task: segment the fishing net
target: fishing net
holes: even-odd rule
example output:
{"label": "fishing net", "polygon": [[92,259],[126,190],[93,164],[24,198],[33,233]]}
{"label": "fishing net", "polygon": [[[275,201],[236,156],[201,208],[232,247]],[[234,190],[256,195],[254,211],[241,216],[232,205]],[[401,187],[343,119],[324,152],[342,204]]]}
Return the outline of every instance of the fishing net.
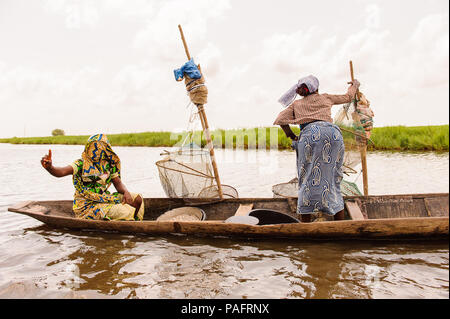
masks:
{"label": "fishing net", "polygon": [[[288,182],[277,184],[272,186],[272,192],[274,198],[290,198],[298,196],[298,178],[295,178]],[[341,191],[344,196],[362,196],[362,194],[355,183],[345,180],[341,180]]]}
{"label": "fishing net", "polygon": [[282,198],[297,197],[298,195],[298,178],[296,177],[288,182],[284,183],[277,184],[272,186],[272,191],[274,199],[275,198]]}
{"label": "fishing net", "polygon": [[370,107],[370,103],[360,91],[358,97],[354,99],[349,103],[342,106],[337,113],[334,119],[334,123],[340,127],[344,139],[345,149],[343,167],[343,172],[345,176],[341,183],[341,190],[344,195],[351,196],[362,195],[355,183],[348,181],[352,174],[356,174],[360,173],[354,168],[361,163],[361,152],[367,148],[368,142],[374,143],[370,139],[371,133],[373,126],[373,119],[374,113]]}
{"label": "fishing net", "polygon": [[341,191],[344,196],[361,196],[363,195],[356,184],[356,183],[348,181],[344,179],[341,182]]}
{"label": "fishing net", "polygon": [[[361,151],[367,147],[368,141],[373,143],[370,139],[371,131],[373,127],[373,118],[374,114],[370,107],[370,103],[362,93],[359,93],[358,99],[354,99],[349,103],[342,106],[338,111],[334,119],[334,123],[340,127],[344,139],[345,149],[343,165],[343,170],[344,178],[341,182],[341,191],[344,196],[358,196],[362,195],[356,183],[348,180],[357,173],[355,180],[360,176],[361,172],[355,169],[361,162]],[[272,189],[273,197],[282,197],[286,198],[298,196],[298,178],[294,178],[288,182],[273,185]]]}
{"label": "fishing net", "polygon": [[[173,198],[219,198],[219,193],[213,173],[209,152],[197,147],[183,147],[178,150],[173,152],[166,152],[161,155],[166,156],[161,160],[156,162],[161,184],[167,196]],[[238,198],[238,192],[234,187],[222,184],[221,187],[224,198]]]}
{"label": "fishing net", "polygon": [[[343,135],[346,152],[354,151],[359,152],[362,147],[366,147],[368,141],[373,142],[370,140],[371,132],[373,125],[373,118],[374,114],[370,107],[370,103],[362,93],[359,93],[359,99],[354,99],[349,103],[342,106],[335,116],[334,123],[340,127]],[[354,160],[349,163],[354,165]],[[344,165],[346,162],[344,159]]]}

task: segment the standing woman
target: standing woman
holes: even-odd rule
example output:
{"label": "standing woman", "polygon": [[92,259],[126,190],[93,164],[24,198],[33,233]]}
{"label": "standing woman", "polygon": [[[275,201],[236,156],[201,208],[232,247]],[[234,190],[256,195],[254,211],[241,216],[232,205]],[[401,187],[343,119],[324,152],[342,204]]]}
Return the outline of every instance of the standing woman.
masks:
{"label": "standing woman", "polygon": [[[301,222],[311,222],[311,214],[319,212],[334,216],[335,221],[344,219],[344,202],[340,188],[340,184],[343,177],[342,170],[345,149],[342,134],[338,126],[333,124],[331,109],[332,105],[348,103],[353,99],[360,84],[357,80],[352,81],[345,95],[318,94],[319,80],[315,77],[311,75],[303,78],[279,99],[280,103],[287,108],[280,113],[273,124],[281,126],[287,137],[293,140],[292,146],[297,152],[297,167],[299,184],[297,213],[301,214]],[[300,135],[296,136],[292,131],[289,124],[300,124]],[[297,94],[304,98],[295,100]]]}

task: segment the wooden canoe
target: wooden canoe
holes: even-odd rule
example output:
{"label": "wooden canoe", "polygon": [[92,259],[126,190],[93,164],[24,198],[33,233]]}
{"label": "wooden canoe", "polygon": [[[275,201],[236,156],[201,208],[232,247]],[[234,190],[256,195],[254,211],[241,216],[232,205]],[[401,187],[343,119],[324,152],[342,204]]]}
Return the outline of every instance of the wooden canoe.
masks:
{"label": "wooden canoe", "polygon": [[[250,203],[253,209],[272,209],[297,218],[296,209],[297,198],[247,198],[229,199],[213,202],[200,199],[145,198],[145,210],[144,221],[119,221],[87,220],[75,218],[72,209],[72,201],[34,201],[17,204],[7,210],[27,215],[53,227],[72,229],[82,229],[142,234],[168,234],[172,233],[228,236],[235,237],[288,237],[318,239],[332,238],[337,239],[387,239],[410,238],[428,239],[447,238],[449,234],[449,193],[417,194],[345,197],[346,220],[334,221],[327,217],[328,220],[310,223],[293,223],[262,225],[253,225],[225,222],[226,219],[232,216],[245,214]],[[188,205],[202,208],[206,214],[205,221],[156,221],[157,217],[168,210]]]}

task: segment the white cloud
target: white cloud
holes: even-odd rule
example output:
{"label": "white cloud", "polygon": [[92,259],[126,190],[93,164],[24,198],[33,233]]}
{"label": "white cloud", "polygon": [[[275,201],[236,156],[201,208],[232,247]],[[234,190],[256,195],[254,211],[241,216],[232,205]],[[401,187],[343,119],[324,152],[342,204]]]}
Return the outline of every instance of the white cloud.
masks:
{"label": "white cloud", "polygon": [[[423,105],[428,103],[435,114],[442,114],[442,121],[449,111],[442,107],[448,100],[448,94],[434,100],[427,95],[429,100],[423,98],[424,94],[423,89],[443,86],[448,88],[448,14],[438,14],[425,17],[420,21],[410,38],[398,43],[390,30],[381,28],[381,9],[375,5],[366,6],[365,28],[357,29],[348,35],[328,35],[326,29],[319,26],[302,29],[289,34],[274,34],[264,40],[262,50],[249,71],[264,82],[258,69],[263,65],[264,72],[279,80],[263,86],[280,95],[294,83],[301,75],[314,74],[320,79],[322,91],[339,94],[345,92],[350,75],[348,61],[352,59],[355,69],[355,75],[362,83],[361,89],[371,101],[376,114],[375,123],[379,126],[397,123],[413,123],[418,126],[423,116]],[[261,103],[272,110],[277,97],[274,93],[269,93],[268,100],[255,103],[261,110]]]}
{"label": "white cloud", "polygon": [[[178,28],[176,26],[180,24],[182,26],[188,46],[192,57],[197,52],[199,47],[203,47],[207,30],[208,21],[212,19],[218,19],[230,6],[228,0],[219,0],[215,1],[201,0],[191,1],[187,2],[182,0],[174,0],[161,3],[161,4],[152,16],[148,17],[144,28],[138,32],[134,40],[134,48],[147,50],[152,57],[166,61],[175,61],[174,57],[174,53],[182,52],[183,48]],[[175,54],[176,58],[181,55]]]}
{"label": "white cloud", "polygon": [[375,28],[375,29],[380,27],[380,7],[375,4],[371,4],[366,7],[367,18],[366,19],[366,26],[369,28]]}
{"label": "white cloud", "polygon": [[102,0],[101,5],[105,10],[114,11],[121,15],[125,17],[148,17],[154,13],[155,7],[154,3],[146,0]]}
{"label": "white cloud", "polygon": [[[354,23],[339,23],[338,19],[315,23],[299,23],[292,19],[283,28],[278,14],[288,17],[291,13],[272,8],[269,15],[273,20],[261,20],[257,10],[250,12],[243,21],[243,13],[231,10],[231,0],[162,1],[130,0],[45,0],[43,13],[36,19],[36,26],[45,25],[38,32],[50,32],[44,42],[35,41],[33,46],[26,47],[35,34],[24,28],[18,52],[30,52],[29,56],[16,58],[0,50],[0,104],[9,106],[4,113],[2,129],[10,122],[38,122],[43,128],[45,123],[53,129],[56,121],[67,132],[84,133],[102,129],[119,132],[182,128],[186,126],[187,115],[184,108],[188,101],[183,83],[174,81],[173,69],[180,67],[186,60],[177,25],[182,25],[191,54],[202,67],[209,90],[207,111],[211,126],[226,128],[270,125],[281,108],[276,99],[302,75],[314,74],[320,78],[321,92],[336,93],[345,92],[350,75],[348,61],[353,59],[356,77],[362,82],[362,90],[372,103],[376,115],[374,123],[378,126],[392,124],[418,125],[423,122],[424,104],[430,112],[430,122],[437,124],[448,119],[448,14],[441,10],[415,19],[388,20],[390,6],[379,1],[368,4],[362,1],[354,11],[347,10],[346,16],[355,18]],[[90,112],[107,118],[107,122],[80,121],[70,115],[74,112]],[[19,42],[11,36],[6,44],[10,53]],[[74,45],[64,51],[62,41],[49,41],[54,36]],[[54,15],[47,26],[44,22],[48,14]],[[7,26],[19,28],[12,18]],[[10,132],[5,128],[1,136],[7,136]],[[42,135],[43,130],[35,130],[35,135]],[[46,111],[48,116],[39,118]]]}
{"label": "white cloud", "polygon": [[448,60],[449,55],[448,24],[448,14],[434,14],[423,18],[417,25],[410,38],[406,40],[394,63],[390,68],[392,76],[395,74],[403,80],[397,86],[404,86],[406,90],[422,90],[428,88],[439,86],[448,86],[449,77],[448,76],[449,67]]}
{"label": "white cloud", "polygon": [[[220,49],[212,43],[208,42],[205,47],[205,48],[200,51],[197,56],[198,57],[197,61],[202,63],[200,66],[204,74],[207,74],[209,79],[210,78],[220,75],[223,68],[223,64],[222,53]],[[204,67],[201,66],[204,65]]]}
{"label": "white cloud", "polygon": [[90,86],[95,81],[94,77],[98,74],[98,70],[92,67],[85,67],[81,69],[72,71],[58,72],[47,71],[40,69],[22,66],[8,67],[4,62],[0,76],[0,99],[6,100],[8,98],[13,98],[17,96],[29,96],[35,98],[39,97],[44,98],[58,98],[70,96],[76,96],[85,94],[90,91]]}
{"label": "white cloud", "polygon": [[70,29],[78,29],[85,26],[90,27],[94,27],[98,24],[99,16],[99,10],[94,0],[89,1],[63,0],[46,0],[44,4],[44,8],[47,12],[55,14],[63,15],[65,19],[65,26]]}

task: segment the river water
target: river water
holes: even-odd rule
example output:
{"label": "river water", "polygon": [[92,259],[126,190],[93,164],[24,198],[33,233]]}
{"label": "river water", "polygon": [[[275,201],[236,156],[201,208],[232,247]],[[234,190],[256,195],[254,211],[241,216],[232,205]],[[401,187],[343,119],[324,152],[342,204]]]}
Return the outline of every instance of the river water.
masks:
{"label": "river water", "polygon": [[[132,235],[53,229],[29,217],[6,211],[14,203],[29,200],[53,200],[72,199],[73,189],[70,176],[58,179],[49,175],[40,165],[40,159],[51,147],[55,166],[68,165],[80,156],[84,146],[46,145],[20,145],[0,144],[0,298],[449,298],[449,254],[448,241],[303,241],[294,240],[213,238],[177,235],[157,236]],[[368,156],[369,194],[433,193],[449,191],[449,154],[369,152]],[[237,188],[240,197],[272,197],[271,185],[286,182],[295,177],[295,153],[291,151],[216,150],[222,182]],[[165,197],[155,164],[164,148],[130,147],[114,147],[122,162],[122,179],[130,191],[139,192],[146,197]],[[348,178],[362,189],[362,177],[355,175]]]}

